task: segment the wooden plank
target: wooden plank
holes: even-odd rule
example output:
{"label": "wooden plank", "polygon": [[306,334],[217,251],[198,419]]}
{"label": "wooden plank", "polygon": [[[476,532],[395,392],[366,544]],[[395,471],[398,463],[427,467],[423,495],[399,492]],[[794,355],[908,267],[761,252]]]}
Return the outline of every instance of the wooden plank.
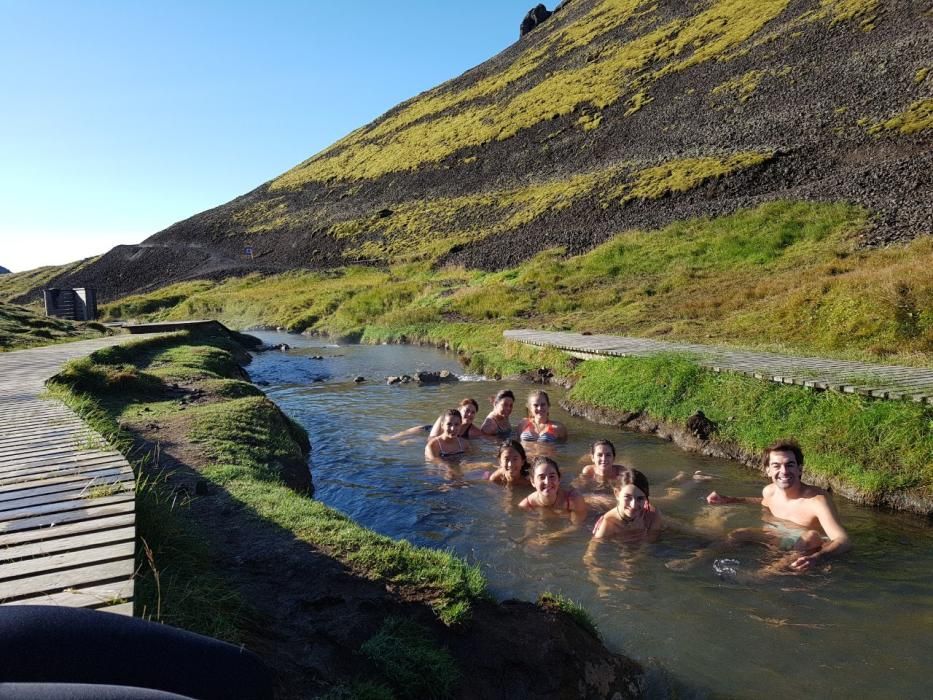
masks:
{"label": "wooden plank", "polygon": [[0,520],[6,519],[7,513],[52,504],[64,504],[77,500],[94,500],[101,497],[101,493],[94,490],[96,485],[105,488],[108,496],[134,491],[135,484],[125,479],[107,484],[95,484],[89,481],[83,486],[66,491],[60,491],[36,495],[29,497],[0,502]]}
{"label": "wooden plank", "polygon": [[[63,493],[75,490],[88,489],[98,485],[103,486],[120,482],[133,481],[134,477],[132,471],[128,467],[107,470],[89,478],[85,475],[74,477],[64,477],[69,480],[49,484],[47,479],[39,482],[28,482],[10,486],[0,487],[0,510],[7,502],[48,494]],[[41,483],[43,486],[30,486],[35,483]]]}
{"label": "wooden plank", "polygon": [[129,541],[86,548],[75,551],[69,551],[34,557],[23,560],[0,564],[0,582],[8,580],[32,576],[62,569],[66,569],[135,556],[135,541]]}
{"label": "wooden plank", "polygon": [[21,482],[16,482],[0,486],[0,502],[8,496],[14,499],[19,491],[38,491],[43,488],[52,489],[56,487],[69,488],[69,485],[78,482],[84,483],[94,479],[104,479],[125,474],[132,474],[132,469],[127,465],[116,465],[116,466],[87,470],[73,474],[67,474],[60,476],[48,476],[44,478]]}
{"label": "wooden plank", "polygon": [[55,592],[77,587],[81,587],[114,581],[127,581],[134,570],[134,560],[130,558],[48,573],[32,577],[0,582],[0,601]]}
{"label": "wooden plank", "polygon": [[135,526],[129,526],[108,530],[97,530],[85,533],[49,540],[45,540],[7,547],[0,547],[0,564],[28,558],[84,549],[84,548],[128,541],[135,542]]}
{"label": "wooden plank", "polygon": [[54,476],[59,474],[91,469],[100,469],[106,466],[112,466],[116,464],[127,464],[127,462],[119,452],[113,452],[109,454],[104,453],[100,456],[54,461],[49,464],[35,464],[23,465],[19,467],[0,470],[0,482],[9,482],[16,479],[45,475]]}
{"label": "wooden plank", "polygon": [[51,515],[80,509],[84,510],[93,505],[99,504],[104,506],[134,500],[134,493],[124,493],[117,495],[99,498],[86,498],[78,500],[39,505],[4,511],[0,520],[0,531],[4,530],[5,526],[10,524],[19,519],[26,518],[30,519],[43,515]]}
{"label": "wooden plank", "polygon": [[8,605],[57,605],[71,607],[89,607],[106,606],[98,609],[109,611],[128,605],[131,612],[133,603],[124,603],[112,604],[118,601],[132,600],[134,593],[134,581],[127,580],[76,588],[72,588],[57,592],[22,598],[4,603]]}
{"label": "wooden plank", "polygon": [[96,460],[118,458],[123,459],[121,454],[112,450],[105,451],[99,450],[77,450],[73,448],[60,454],[50,455],[26,456],[18,460],[0,463],[0,475],[18,470],[48,466],[56,466],[62,464],[74,464]]}
{"label": "wooden plank", "polygon": [[134,512],[134,501],[129,501],[106,504],[96,504],[87,508],[64,512],[56,514],[54,518],[50,518],[48,514],[35,517],[4,522],[0,522],[0,544],[4,541],[3,534],[18,532],[38,528],[51,528],[61,524],[84,520],[90,521],[104,516]]}
{"label": "wooden plank", "polygon": [[135,521],[135,514],[131,511],[114,514],[103,514],[103,517],[82,519],[71,522],[58,521],[54,525],[47,523],[40,527],[18,531],[0,535],[0,548],[5,547],[17,546],[27,543],[52,540],[63,537],[67,537],[83,533],[113,529],[134,525]]}

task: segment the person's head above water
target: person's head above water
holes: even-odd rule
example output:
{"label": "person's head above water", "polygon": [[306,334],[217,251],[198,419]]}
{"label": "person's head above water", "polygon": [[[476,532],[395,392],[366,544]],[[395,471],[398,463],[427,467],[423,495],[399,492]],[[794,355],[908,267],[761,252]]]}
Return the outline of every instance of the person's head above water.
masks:
{"label": "person's head above water", "polygon": [[537,491],[542,492],[556,490],[559,486],[561,477],[559,468],[556,461],[547,456],[539,455],[532,460],[531,471],[533,485]]}
{"label": "person's head above water", "polygon": [[793,439],[781,439],[768,446],[763,452],[763,466],[773,485],[778,489],[788,494],[794,494],[804,487],[801,480],[803,468],[803,454],[799,444]]}
{"label": "person's head above water", "polygon": [[590,454],[594,464],[597,468],[597,473],[604,473],[606,469],[613,466],[616,455],[616,451],[612,442],[606,439],[601,439],[592,443]]}
{"label": "person's head above water", "polygon": [[464,422],[472,422],[479,408],[478,404],[474,398],[464,398],[459,405],[459,412],[460,412]]}
{"label": "person's head above water", "polygon": [[449,409],[440,415],[439,419],[442,431],[445,434],[450,434],[456,431],[462,423],[462,417],[460,411],[457,409]]}
{"label": "person's head above water", "polygon": [[618,503],[617,510],[623,521],[630,522],[637,519],[644,514],[648,506],[650,489],[647,477],[637,469],[624,469],[620,475],[621,484],[617,494]]}
{"label": "person's head above water", "polygon": [[648,480],[644,473],[636,469],[625,468],[621,473],[619,477],[621,486],[633,485],[643,492],[647,500],[650,494],[650,488]]}
{"label": "person's head above water", "polygon": [[804,465],[804,456],[801,447],[797,441],[791,438],[782,438],[772,443],[762,450],[761,459],[762,467],[767,470],[771,461],[771,453],[776,452],[784,452],[793,454],[797,466],[802,469]]}
{"label": "person's head above water", "polygon": [[529,418],[540,418],[547,420],[549,414],[550,402],[548,394],[542,390],[538,390],[530,393],[526,403],[526,411]]}
{"label": "person's head above water", "polygon": [[528,477],[529,469],[526,453],[521,443],[516,440],[505,440],[499,447],[497,453],[497,460],[499,467],[508,471],[513,475]]}
{"label": "person's head above water", "polygon": [[514,403],[514,394],[511,390],[505,389],[498,392],[493,399],[493,412],[504,417],[508,417],[511,414]]}

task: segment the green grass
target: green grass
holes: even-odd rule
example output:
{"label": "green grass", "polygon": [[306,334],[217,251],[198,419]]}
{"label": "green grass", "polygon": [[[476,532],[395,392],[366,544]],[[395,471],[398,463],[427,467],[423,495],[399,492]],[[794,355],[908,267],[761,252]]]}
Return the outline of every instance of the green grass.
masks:
{"label": "green grass", "polygon": [[[288,487],[285,482],[296,470],[307,470],[306,457],[309,447],[306,432],[257,391],[243,389],[232,339],[224,334],[191,331],[107,349],[70,364],[54,380],[75,395],[90,396],[111,422],[157,415],[164,419],[183,415],[189,440],[201,446],[210,462],[203,470],[203,475],[258,517],[287,530],[340,560],[357,574],[375,580],[388,582],[422,600],[428,600],[442,622],[453,625],[469,619],[471,602],[487,595],[482,572],[449,553],[427,549],[387,538],[362,527],[340,513]],[[187,407],[181,415],[175,402],[164,395],[177,382],[202,390],[205,400]]]}
{"label": "green grass", "polygon": [[683,424],[688,417],[700,409],[719,426],[717,439],[734,443],[753,453],[778,438],[793,434],[807,449],[806,471],[849,486],[871,501],[887,493],[911,490],[933,492],[933,408],[911,402],[875,401],[852,395],[823,392],[759,381],[738,374],[709,372],[683,356],[661,355],[645,358],[621,358],[598,362],[587,362],[577,368],[579,379],[569,395],[572,401],[624,411],[640,411],[662,420]]}
{"label": "green grass", "polygon": [[47,316],[31,308],[7,303],[0,301],[0,352],[39,346],[55,343],[98,338],[109,334],[108,329],[99,323],[79,323]]}
{"label": "green grass", "polygon": [[98,256],[59,266],[47,266],[28,271],[0,275],[0,302],[8,302],[34,289],[46,286],[52,280],[64,274],[72,274],[96,261]]}
{"label": "green grass", "polygon": [[598,639],[600,638],[599,632],[593,619],[585,609],[573,600],[562,595],[549,592],[544,592],[539,596],[538,605],[543,608],[550,610],[558,610],[567,615],[577,623],[580,627],[588,632],[594,637]]}
{"label": "green grass", "polygon": [[[549,249],[517,267],[493,273],[450,268],[436,270],[426,263],[395,265],[384,269],[349,267],[323,273],[297,272],[265,278],[254,276],[232,279],[194,293],[156,315],[172,319],[212,316],[237,327],[263,324],[373,342],[406,339],[450,344],[470,355],[500,354],[498,332],[517,326],[602,332],[680,341],[717,343],[773,351],[930,366],[933,355],[933,281],[926,272],[933,263],[933,239],[922,237],[905,246],[861,251],[855,243],[867,220],[864,211],[843,204],[775,202],[719,218],[679,222],[657,231],[623,231],[587,254],[569,257],[561,249]],[[165,296],[181,295],[185,287],[169,287]]]}
{"label": "green grass", "polygon": [[451,655],[430,639],[428,630],[409,620],[398,618],[388,618],[376,635],[362,645],[360,650],[392,685],[397,697],[417,699],[424,698],[450,698],[460,678],[460,673]]}

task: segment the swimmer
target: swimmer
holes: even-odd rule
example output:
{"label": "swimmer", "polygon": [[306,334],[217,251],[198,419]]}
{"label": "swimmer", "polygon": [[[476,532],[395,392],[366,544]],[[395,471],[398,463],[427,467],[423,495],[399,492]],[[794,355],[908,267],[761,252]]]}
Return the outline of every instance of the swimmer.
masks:
{"label": "swimmer", "polygon": [[447,409],[438,419],[442,428],[442,434],[429,439],[424,450],[425,458],[430,460],[443,459],[460,456],[469,452],[469,442],[459,435],[462,419],[460,412],[456,409]]}
{"label": "swimmer", "polygon": [[593,462],[582,468],[580,475],[583,478],[593,479],[600,483],[604,483],[616,480],[627,467],[614,463],[616,451],[612,442],[606,439],[600,439],[591,444],[590,458]]}
{"label": "swimmer", "polygon": [[560,485],[561,474],[557,463],[549,457],[539,456],[533,460],[531,467],[532,485],[535,491],[519,503],[519,508],[526,510],[547,510],[557,512],[569,512],[571,516],[571,522],[575,524],[582,522],[586,515],[587,509],[586,501],[581,494],[571,488],[564,489]]}
{"label": "swimmer", "polygon": [[627,542],[655,541],[663,526],[662,514],[649,502],[649,485],[647,477],[640,471],[633,469],[623,469],[620,475],[620,487],[617,493],[617,505],[598,519],[593,530],[594,539],[615,537]]}
{"label": "swimmer", "polygon": [[514,403],[514,394],[511,390],[505,389],[498,392],[493,399],[493,409],[486,417],[480,428],[485,435],[507,440],[511,435],[511,426],[509,419]]}
{"label": "swimmer", "polygon": [[515,440],[507,440],[500,445],[497,454],[498,469],[487,476],[488,480],[494,483],[508,486],[523,485],[530,485],[529,470],[526,453],[520,442]]}
{"label": "swimmer", "polygon": [[522,442],[535,442],[552,443],[558,441],[564,441],[568,438],[566,428],[561,424],[555,421],[551,421],[549,416],[550,402],[547,393],[541,390],[532,392],[529,396],[526,404],[528,417],[522,420],[518,428]]}
{"label": "swimmer", "polygon": [[849,536],[841,524],[829,492],[801,481],[804,459],[800,445],[795,440],[779,440],[762,451],[762,465],[771,481],[762,491],[762,497],[731,497],[712,492],[706,497],[710,505],[745,503],[762,505],[775,520],[768,522],[765,528],[742,528],[729,533],[726,542],[696,553],[691,559],[668,563],[671,568],[683,568],[744,543],[762,544],[791,553],[777,564],[775,568],[798,572],[806,571],[826,559],[840,555],[852,549]]}
{"label": "swimmer", "polygon": [[[465,398],[460,403],[458,409],[461,415],[462,421],[459,433],[459,437],[467,439],[475,439],[484,437],[483,433],[473,422],[478,410],[478,404],[474,398]],[[415,426],[390,436],[383,436],[378,439],[385,442],[414,437],[427,431],[430,438],[440,436],[443,432],[440,417],[432,424]]]}
{"label": "swimmer", "polygon": [[[458,436],[465,439],[478,439],[484,436],[483,432],[473,423],[479,407],[475,399],[471,398],[465,398],[460,403],[458,407],[462,420]],[[443,431],[441,421],[441,417],[435,421],[431,429],[429,436],[434,437],[441,435]]]}

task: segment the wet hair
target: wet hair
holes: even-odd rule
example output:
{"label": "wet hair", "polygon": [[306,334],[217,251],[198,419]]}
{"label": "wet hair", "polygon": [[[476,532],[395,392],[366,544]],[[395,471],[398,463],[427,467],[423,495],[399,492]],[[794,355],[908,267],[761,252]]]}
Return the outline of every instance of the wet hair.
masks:
{"label": "wet hair", "polygon": [[559,478],[561,475],[560,470],[555,460],[546,456],[540,455],[535,457],[531,465],[531,473],[533,474],[539,465],[545,464],[553,467]]}
{"label": "wet hair", "polygon": [[627,468],[622,470],[619,476],[621,486],[632,484],[642,491],[648,499],[650,489],[648,480],[644,473],[636,469]]}
{"label": "wet hair", "polygon": [[448,409],[442,413],[438,419],[442,425],[446,418],[450,418],[457,417],[458,422],[462,423],[463,419],[458,409]]}
{"label": "wet hair", "polygon": [[516,440],[506,440],[499,445],[496,456],[496,460],[498,461],[503,453],[510,449],[514,449],[520,456],[523,463],[520,472],[521,476],[527,477],[529,473],[529,467],[526,453],[521,443]]}
{"label": "wet hair", "polygon": [[795,439],[789,438],[783,438],[774,442],[762,450],[761,463],[763,468],[767,469],[770,463],[770,454],[775,451],[792,452],[794,455],[798,466],[802,468],[804,464],[804,458],[801,446]]}
{"label": "wet hair", "polygon": [[590,454],[594,454],[597,447],[602,446],[608,446],[612,453],[613,457],[617,456],[616,455],[616,450],[612,442],[607,439],[600,439],[592,443],[590,450]]}
{"label": "wet hair", "polygon": [[514,394],[511,390],[507,389],[503,389],[496,393],[491,402],[494,404],[505,398],[511,398],[514,403],[515,398]]}
{"label": "wet hair", "polygon": [[459,407],[462,408],[468,405],[472,405],[477,412],[479,410],[479,406],[476,400],[468,397],[463,399],[459,404]]}
{"label": "wet hair", "polygon": [[526,402],[526,415],[530,418],[532,414],[531,409],[531,405],[534,400],[538,398],[543,398],[550,408],[551,403],[548,394],[542,390],[538,390],[530,393]]}

